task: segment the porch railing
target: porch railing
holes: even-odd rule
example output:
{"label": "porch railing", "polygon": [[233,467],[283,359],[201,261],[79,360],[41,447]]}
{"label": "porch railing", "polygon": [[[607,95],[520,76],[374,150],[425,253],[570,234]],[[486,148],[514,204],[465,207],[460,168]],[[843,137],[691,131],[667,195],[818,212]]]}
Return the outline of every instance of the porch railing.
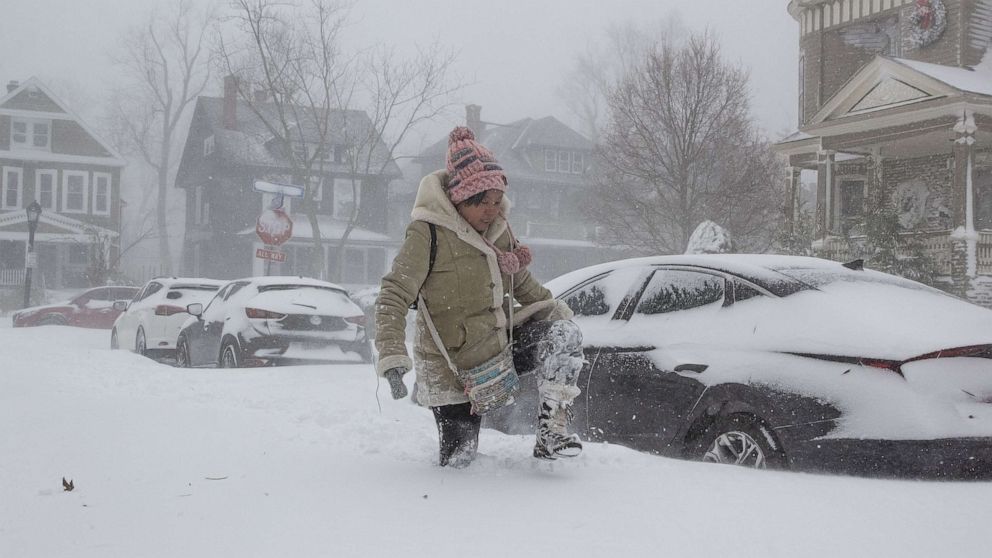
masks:
{"label": "porch railing", "polygon": [[[949,275],[951,271],[951,265],[953,242],[950,236],[950,231],[935,231],[933,232],[919,233],[924,247],[924,252],[932,258],[939,274]],[[992,232],[980,232],[976,249],[977,271],[978,275],[992,275]],[[841,261],[846,261],[852,259],[849,245],[845,239],[836,237],[830,237],[825,239],[817,253],[821,257]],[[854,237],[854,241],[863,240],[864,236]]]}
{"label": "porch railing", "polygon": [[11,268],[7,269],[0,269],[0,286],[15,286],[24,284],[25,276],[25,269],[21,268]]}

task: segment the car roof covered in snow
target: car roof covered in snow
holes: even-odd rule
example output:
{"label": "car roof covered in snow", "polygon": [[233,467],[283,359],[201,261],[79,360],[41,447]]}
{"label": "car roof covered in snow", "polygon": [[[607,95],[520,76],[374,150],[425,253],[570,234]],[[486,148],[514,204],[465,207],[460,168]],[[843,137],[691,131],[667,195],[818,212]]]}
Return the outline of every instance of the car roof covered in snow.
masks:
{"label": "car roof covered in snow", "polygon": [[235,280],[238,281],[247,281],[259,287],[278,285],[288,285],[309,286],[339,290],[347,294],[346,289],[340,285],[312,278],[299,276],[261,276],[259,277],[249,277]]}

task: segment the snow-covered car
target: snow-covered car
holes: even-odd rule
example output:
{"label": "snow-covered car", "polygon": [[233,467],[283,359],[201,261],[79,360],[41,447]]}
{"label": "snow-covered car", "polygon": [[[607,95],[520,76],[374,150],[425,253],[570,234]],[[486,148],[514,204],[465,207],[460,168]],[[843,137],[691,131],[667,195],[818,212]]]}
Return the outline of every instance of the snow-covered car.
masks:
{"label": "snow-covered car", "polygon": [[226,281],[200,278],[160,277],[148,281],[129,303],[116,302],[115,306],[122,311],[114,323],[111,333],[111,349],[128,348],[139,354],[152,357],[165,357],[174,354],[179,331],[188,317],[186,310],[188,304],[207,302]]}
{"label": "snow-covered car", "polygon": [[56,304],[26,308],[14,313],[12,320],[13,327],[22,327],[46,325],[63,325],[102,329],[110,329],[120,313],[114,306],[115,301],[130,300],[139,289],[135,286],[106,286],[85,290],[68,301]]}
{"label": "snow-covered car", "polygon": [[365,332],[365,314],[350,298],[347,291],[338,285],[314,279],[298,277],[254,277],[232,281],[223,286],[207,305],[191,304],[187,308],[192,317],[188,318],[179,335],[176,356],[178,366],[213,366],[230,367],[261,366],[284,363],[371,362],[371,348]]}
{"label": "snow-covered car", "polygon": [[[631,259],[585,268],[555,279],[546,286],[570,306],[583,333],[587,364],[581,373],[572,426],[586,439],[607,441],[668,456],[762,467],[874,475],[963,478],[988,477],[992,471],[992,312],[916,282],[861,268],[859,261],[846,264],[813,258],[760,255],[697,255]],[[526,387],[517,403],[487,420],[489,425],[507,432],[522,432],[534,427],[533,374],[521,378]]]}

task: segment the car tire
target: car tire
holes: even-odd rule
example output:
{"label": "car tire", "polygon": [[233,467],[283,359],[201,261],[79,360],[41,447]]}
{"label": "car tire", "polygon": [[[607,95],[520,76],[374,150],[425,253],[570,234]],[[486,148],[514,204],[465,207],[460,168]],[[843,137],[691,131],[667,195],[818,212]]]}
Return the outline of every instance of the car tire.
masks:
{"label": "car tire", "polygon": [[723,463],[759,469],[787,469],[786,456],[781,445],[769,427],[759,418],[753,415],[744,413],[735,413],[727,415],[719,415],[706,429],[695,446],[695,458],[704,462]]}
{"label": "car tire", "polygon": [[37,323],[42,326],[47,325],[56,325],[63,326],[67,324],[66,319],[62,316],[57,314],[53,314],[44,317]]}
{"label": "car tire", "polygon": [[118,334],[116,328],[114,328],[111,333],[110,346],[111,350],[119,350],[119,343]]}
{"label": "car tire", "polygon": [[221,352],[219,360],[219,367],[224,368],[241,368],[243,365],[243,360],[240,355],[240,352],[235,342],[229,341],[224,343]]}
{"label": "car tire", "polygon": [[183,337],[179,337],[176,348],[176,367],[185,368],[190,368],[191,366],[189,348],[187,340]]}
{"label": "car tire", "polygon": [[148,356],[147,343],[145,334],[143,328],[139,327],[136,335],[135,344],[135,352],[140,355],[144,356]]}

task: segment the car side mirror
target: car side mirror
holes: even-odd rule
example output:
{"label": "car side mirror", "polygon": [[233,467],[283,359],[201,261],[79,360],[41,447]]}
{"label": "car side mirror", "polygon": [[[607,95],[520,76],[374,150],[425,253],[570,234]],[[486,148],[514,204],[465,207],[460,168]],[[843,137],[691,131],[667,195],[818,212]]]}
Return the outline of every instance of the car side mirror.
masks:
{"label": "car side mirror", "polygon": [[118,300],[113,303],[113,309],[117,311],[122,312],[126,310],[128,305],[128,301],[124,300]]}
{"label": "car side mirror", "polygon": [[202,316],[203,308],[203,303],[192,303],[186,306],[186,311],[191,315],[198,317],[198,318]]}

